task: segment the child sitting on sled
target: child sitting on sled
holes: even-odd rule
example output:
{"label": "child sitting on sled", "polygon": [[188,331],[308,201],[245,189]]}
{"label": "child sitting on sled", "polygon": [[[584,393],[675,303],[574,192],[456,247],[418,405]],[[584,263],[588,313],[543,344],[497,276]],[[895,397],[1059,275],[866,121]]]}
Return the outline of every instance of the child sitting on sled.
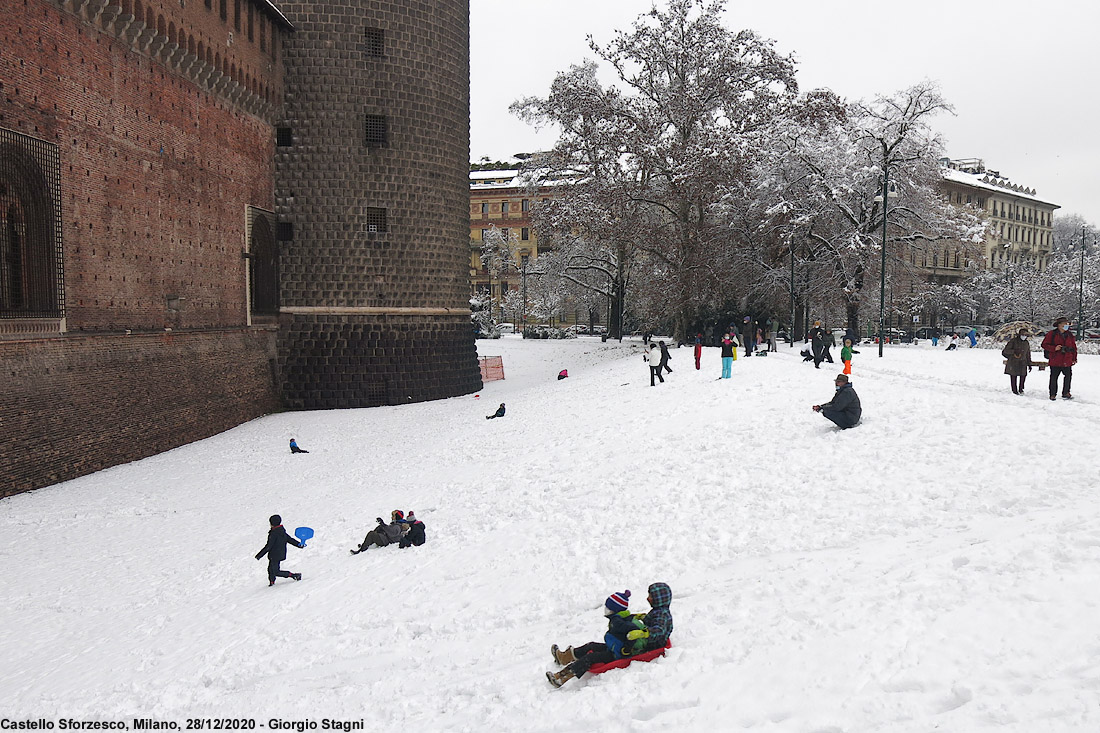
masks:
{"label": "child sitting on sled", "polygon": [[608,618],[608,629],[603,642],[592,642],[576,648],[559,649],[557,645],[552,645],[551,651],[556,662],[565,666],[557,673],[546,672],[549,683],[558,688],[571,678],[583,676],[592,666],[634,656],[666,645],[673,629],[673,620],[669,608],[672,598],[671,590],[667,584],[658,582],[650,585],[648,599],[652,610],[647,614],[630,615],[628,608],[630,592],[614,593],[605,601],[605,614]]}

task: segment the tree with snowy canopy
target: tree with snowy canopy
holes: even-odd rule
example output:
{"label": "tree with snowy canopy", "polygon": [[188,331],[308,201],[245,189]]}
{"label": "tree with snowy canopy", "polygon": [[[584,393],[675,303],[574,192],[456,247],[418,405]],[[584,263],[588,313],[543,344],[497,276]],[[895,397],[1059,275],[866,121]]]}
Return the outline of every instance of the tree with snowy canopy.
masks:
{"label": "tree with snowy canopy", "polygon": [[[767,209],[768,220],[781,229],[789,250],[804,251],[807,259],[822,263],[843,301],[849,327],[857,328],[866,285],[879,279],[883,242],[883,167],[899,196],[889,199],[887,261],[896,278],[916,279],[916,269],[905,256],[909,248],[927,243],[948,241],[968,244],[976,252],[985,228],[976,210],[952,206],[943,199],[939,159],[943,157],[941,141],[928,125],[935,114],[951,110],[934,85],[926,81],[889,97],[878,97],[874,102],[845,104],[826,90],[806,95],[777,129],[768,154],[757,159],[755,195],[772,202]],[[775,257],[773,267],[782,268],[783,261]]]}
{"label": "tree with snowy canopy", "polygon": [[[573,217],[554,216],[551,205],[538,227],[560,239],[572,236],[597,250],[589,260],[610,271],[613,295],[621,308],[624,267],[633,263],[635,251],[645,252],[653,272],[649,273],[655,292],[645,294],[675,317],[677,337],[683,337],[701,293],[722,286],[715,266],[716,252],[731,245],[713,220],[721,184],[746,174],[757,134],[768,127],[796,90],[793,60],[775,52],[773,44],[750,31],[730,32],[719,23],[725,0],[670,0],[664,9],[655,8],[637,19],[630,32],[620,32],[604,47],[589,39],[590,49],[612,68],[626,91],[602,87],[590,62],[557,76],[546,99],[527,98],[514,103],[512,110],[531,123],[558,125],[562,135],[553,149],[533,163],[557,177],[567,173],[574,181],[559,199],[588,200],[592,208],[572,210]],[[578,257],[575,266],[590,266]]]}

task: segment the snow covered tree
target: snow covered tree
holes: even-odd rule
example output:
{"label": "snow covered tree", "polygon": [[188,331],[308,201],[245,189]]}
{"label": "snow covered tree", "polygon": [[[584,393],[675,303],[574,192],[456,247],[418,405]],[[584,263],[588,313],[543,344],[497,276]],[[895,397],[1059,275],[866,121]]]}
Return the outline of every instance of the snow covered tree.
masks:
{"label": "snow covered tree", "polygon": [[849,326],[858,329],[861,307],[867,310],[866,286],[877,283],[881,272],[884,169],[898,197],[888,199],[887,263],[896,284],[915,281],[919,274],[907,254],[909,248],[920,243],[948,241],[976,247],[985,228],[976,211],[948,205],[941,192],[941,142],[930,126],[931,117],[950,108],[933,84],[926,82],[870,103],[844,104],[829,91],[807,94],[776,132],[769,155],[760,159],[756,172],[758,193],[773,201],[767,216],[782,232],[789,248],[805,250],[807,259],[825,266],[817,273],[828,278],[843,304]]}
{"label": "snow covered tree", "polygon": [[[681,338],[703,291],[716,289],[714,262],[720,249],[732,245],[712,220],[721,185],[746,172],[756,133],[769,125],[796,89],[793,60],[775,53],[772,43],[747,30],[734,34],[719,23],[725,0],[669,0],[667,7],[640,15],[629,32],[620,31],[606,47],[589,40],[591,50],[612,68],[624,89],[604,88],[596,78],[596,66],[589,62],[558,76],[547,99],[524,99],[513,104],[513,111],[534,124],[556,124],[561,130],[560,142],[538,162],[555,175],[568,174],[575,180],[569,193],[596,204],[586,215],[568,221],[567,231],[579,235],[575,242],[615,250],[614,296],[621,301],[624,265],[638,252],[644,252],[654,292],[645,295],[675,319],[677,336]],[[590,259],[607,266],[606,249]]]}

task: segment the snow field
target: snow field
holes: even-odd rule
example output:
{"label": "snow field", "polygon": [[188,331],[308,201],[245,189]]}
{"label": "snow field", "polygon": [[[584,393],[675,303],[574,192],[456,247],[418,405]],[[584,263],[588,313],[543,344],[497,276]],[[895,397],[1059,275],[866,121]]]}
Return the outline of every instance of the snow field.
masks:
{"label": "snow field", "polygon": [[[998,351],[889,345],[884,360],[868,345],[855,357],[853,383],[864,405],[864,424],[843,432],[808,408],[829,398],[839,363],[815,370],[786,345],[768,357],[738,358],[730,380],[719,380],[718,349],[704,349],[703,370],[694,370],[690,348],[675,349],[666,383],[650,389],[639,343],[505,339],[477,342],[482,354],[503,354],[506,380],[487,384],[479,395],[392,408],[276,414],[162,455],[0,502],[0,557],[6,570],[0,633],[0,706],[7,717],[186,717],[335,718],[437,731],[500,730],[1070,731],[1100,729],[1100,634],[1093,625],[1100,599],[1100,515],[1095,498],[1100,357],[1082,356],[1074,377],[1075,402],[1046,400],[1046,372],[1033,371],[1025,397],[1011,395]],[[613,591],[632,589],[632,611],[645,611],[646,586],[658,580],[673,587],[674,646],[664,659],[550,688],[542,672],[554,668],[548,648],[603,638],[602,601]],[[318,532],[305,550],[289,549],[284,568],[303,572],[305,580],[266,586],[266,561],[254,561],[275,511],[289,529],[306,524]],[[375,522],[395,508],[413,509],[428,527],[425,547],[348,553]],[[292,436],[311,454],[292,457],[285,446]],[[502,400],[509,408],[505,419],[484,421]]]}

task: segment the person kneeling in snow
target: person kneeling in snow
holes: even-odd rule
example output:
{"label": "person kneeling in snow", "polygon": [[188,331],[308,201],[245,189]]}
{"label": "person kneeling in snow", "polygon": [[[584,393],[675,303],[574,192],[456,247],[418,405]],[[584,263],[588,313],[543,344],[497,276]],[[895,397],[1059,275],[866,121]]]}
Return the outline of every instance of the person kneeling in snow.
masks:
{"label": "person kneeling in snow", "polygon": [[350,550],[351,554],[358,554],[373,545],[384,547],[392,543],[398,543],[411,529],[405,521],[403,512],[395,509],[391,514],[391,523],[386,525],[380,517],[376,519],[378,526],[374,529],[368,532],[360,546],[356,549]]}
{"label": "person kneeling in snow", "polygon": [[652,609],[647,615],[631,615],[628,610],[630,592],[614,593],[605,602],[605,614],[608,618],[608,629],[603,642],[592,642],[576,648],[559,649],[557,645],[552,645],[551,651],[556,662],[565,666],[557,673],[546,672],[547,680],[555,687],[560,687],[570,679],[583,676],[592,666],[639,654],[649,650],[664,648],[673,630],[673,620],[669,608],[673,594],[667,584],[658,582],[650,585],[648,599]]}
{"label": "person kneeling in snow", "polygon": [[490,416],[486,416],[486,419],[492,419],[499,418],[505,416],[506,409],[505,408],[505,403],[501,403],[500,405],[494,414]]}
{"label": "person kneeling in snow", "polygon": [[812,409],[816,412],[819,412],[842,429],[850,428],[856,425],[861,417],[861,406],[858,396],[850,383],[847,374],[838,374],[835,381],[836,393],[834,397],[830,402],[820,405],[814,405]]}

